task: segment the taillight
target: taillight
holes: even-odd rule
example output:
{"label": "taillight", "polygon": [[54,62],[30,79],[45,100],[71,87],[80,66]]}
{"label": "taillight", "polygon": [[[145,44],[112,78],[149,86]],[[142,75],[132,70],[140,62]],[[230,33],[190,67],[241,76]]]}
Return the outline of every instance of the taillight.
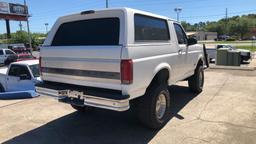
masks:
{"label": "taillight", "polygon": [[121,60],[121,80],[122,84],[132,84],[133,80],[133,63],[131,59],[127,59],[129,60]]}

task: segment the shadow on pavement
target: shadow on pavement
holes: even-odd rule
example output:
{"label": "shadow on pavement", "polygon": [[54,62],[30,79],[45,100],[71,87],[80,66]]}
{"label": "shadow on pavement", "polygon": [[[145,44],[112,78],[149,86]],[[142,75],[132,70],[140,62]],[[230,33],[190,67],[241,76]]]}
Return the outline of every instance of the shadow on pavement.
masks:
{"label": "shadow on pavement", "polygon": [[[83,114],[76,112],[70,114],[59,118],[46,124],[42,126],[27,132],[3,143],[6,144],[10,144],[14,143],[21,144],[38,144],[53,143],[58,144],[73,143],[77,144],[81,143],[85,144],[100,143],[107,143],[111,144],[120,143],[147,143],[156,135],[158,131],[154,131],[147,129],[140,125],[135,118],[135,114],[131,111],[123,112],[122,113],[104,110],[97,109],[92,113]],[[170,122],[174,116],[181,120],[185,118],[177,113],[191,101],[191,100],[197,96],[197,95],[190,93],[188,87],[178,86],[170,86],[170,92],[173,98],[172,116]]]}

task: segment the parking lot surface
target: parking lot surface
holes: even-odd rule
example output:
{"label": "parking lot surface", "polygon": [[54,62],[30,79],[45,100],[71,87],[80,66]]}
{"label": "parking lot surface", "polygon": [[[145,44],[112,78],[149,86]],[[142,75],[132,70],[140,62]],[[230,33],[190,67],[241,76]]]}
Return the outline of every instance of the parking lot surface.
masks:
{"label": "parking lot surface", "polygon": [[201,94],[197,95],[190,93],[186,82],[180,82],[178,85],[170,87],[170,92],[173,98],[172,102],[172,116],[167,125],[159,131],[152,131],[141,126],[136,120],[134,114],[130,111],[122,113],[98,109],[93,112],[82,114],[75,111],[68,105],[57,102],[54,98],[42,97],[32,99],[11,101],[0,101],[0,143],[10,144],[14,143],[21,144],[59,143],[63,144],[68,143],[107,143],[111,144],[120,143],[130,143],[134,144],[139,143],[176,144],[196,144],[207,143],[214,144],[218,143],[241,144],[251,144],[256,143],[256,71],[207,70],[205,73],[205,86],[204,90]]}

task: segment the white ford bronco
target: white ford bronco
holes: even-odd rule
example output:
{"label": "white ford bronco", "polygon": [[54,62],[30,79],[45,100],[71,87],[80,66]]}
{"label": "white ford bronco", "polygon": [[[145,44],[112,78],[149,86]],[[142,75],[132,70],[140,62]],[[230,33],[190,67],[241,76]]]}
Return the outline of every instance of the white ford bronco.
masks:
{"label": "white ford bronco", "polygon": [[116,9],[92,10],[59,18],[48,35],[41,50],[40,57],[40,66],[42,83],[36,85],[36,90],[39,94],[44,95],[57,97],[60,102],[71,104],[72,107],[79,111],[86,111],[90,110],[94,107],[119,111],[125,111],[129,109],[131,102],[135,102],[135,107],[138,113],[139,120],[148,127],[157,129],[163,127],[167,122],[170,115],[170,108],[171,104],[168,86],[172,85],[179,81],[188,80],[189,87],[192,92],[200,93],[202,91],[204,82],[204,57],[203,46],[197,44],[196,39],[188,39],[181,25],[177,22],[169,18],[142,11],[126,8],[114,8]]}

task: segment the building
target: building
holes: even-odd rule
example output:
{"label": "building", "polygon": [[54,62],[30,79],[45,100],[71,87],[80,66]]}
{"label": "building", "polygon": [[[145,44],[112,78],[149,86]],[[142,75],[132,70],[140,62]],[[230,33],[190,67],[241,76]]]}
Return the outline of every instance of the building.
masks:
{"label": "building", "polygon": [[209,32],[200,31],[196,32],[187,32],[188,37],[194,37],[195,38],[199,41],[210,40],[216,40],[218,37],[218,33],[216,32]]}

